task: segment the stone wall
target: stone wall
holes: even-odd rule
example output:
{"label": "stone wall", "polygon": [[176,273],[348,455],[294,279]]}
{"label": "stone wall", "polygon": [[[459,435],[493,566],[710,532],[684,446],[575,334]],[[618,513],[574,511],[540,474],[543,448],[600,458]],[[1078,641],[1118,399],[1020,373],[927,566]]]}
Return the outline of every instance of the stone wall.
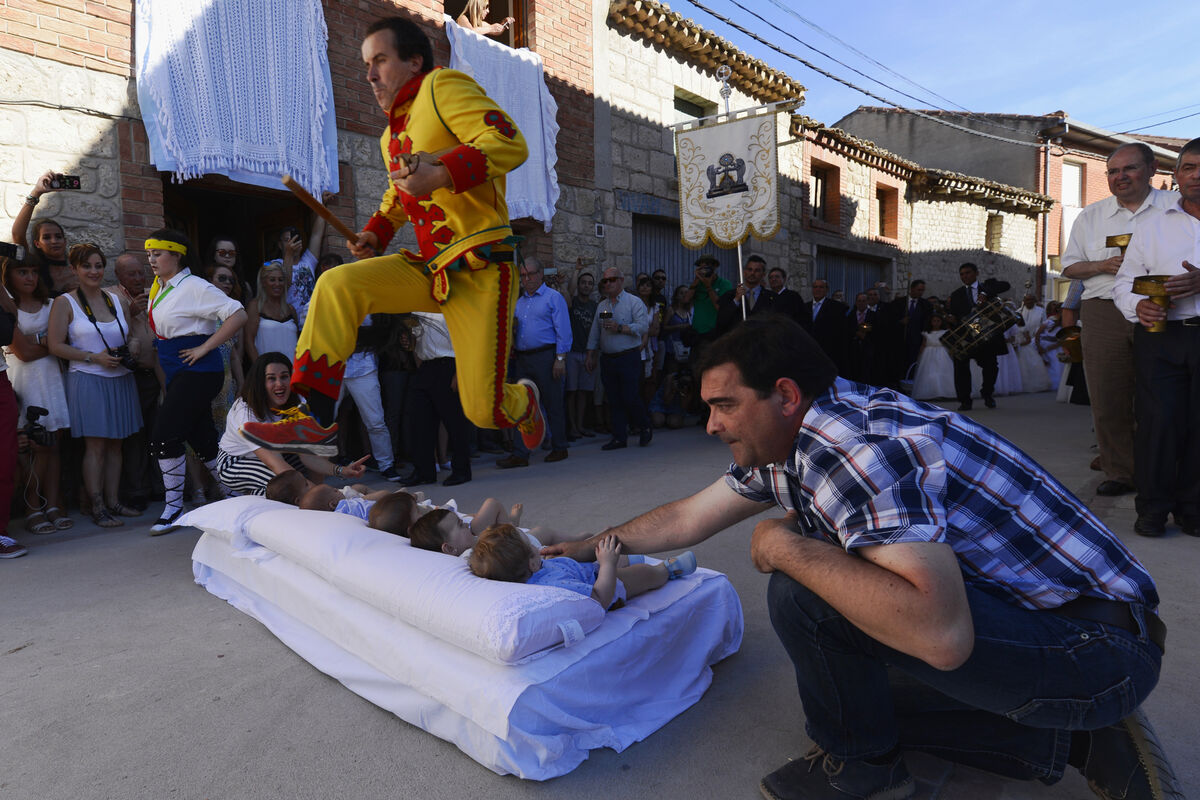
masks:
{"label": "stone wall", "polygon": [[[59,192],[44,195],[34,214],[34,220],[50,216],[60,222],[68,233],[68,242],[95,241],[110,256],[125,249],[122,191],[122,149],[119,145],[118,126],[120,119],[138,116],[132,79],[104,71],[73,65],[0,48],[0,155],[0,176],[4,223],[0,230],[0,239],[10,240],[9,227],[37,179],[48,170],[81,176],[81,191]],[[41,105],[67,106],[66,111]],[[161,220],[161,194],[157,213]]]}
{"label": "stone wall", "polygon": [[[981,279],[995,277],[1010,283],[1012,288],[1008,296],[1019,298],[1026,290],[1027,281],[1032,281],[1038,261],[1037,237],[1040,217],[996,209],[963,199],[918,198],[911,202],[911,235],[905,267],[907,278],[927,280],[927,294],[945,297],[961,284],[958,278],[958,267],[968,260],[979,267]],[[999,214],[1002,220],[1001,247],[996,252],[985,249],[988,214]]]}

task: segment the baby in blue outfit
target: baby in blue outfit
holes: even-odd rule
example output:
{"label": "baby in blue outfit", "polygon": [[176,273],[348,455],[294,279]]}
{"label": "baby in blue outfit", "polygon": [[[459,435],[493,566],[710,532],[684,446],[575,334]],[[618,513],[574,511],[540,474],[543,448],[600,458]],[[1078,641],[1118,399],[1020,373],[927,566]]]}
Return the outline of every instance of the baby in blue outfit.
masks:
{"label": "baby in blue outfit", "polygon": [[512,524],[500,524],[488,528],[477,538],[468,560],[471,571],[477,576],[490,579],[562,587],[593,598],[608,610],[616,603],[662,586],[670,579],[680,578],[695,571],[697,567],[696,557],[690,551],[655,565],[645,563],[620,565],[620,544],[616,536],[606,536],[597,543],[595,563],[586,563],[563,557],[543,559],[525,536]]}

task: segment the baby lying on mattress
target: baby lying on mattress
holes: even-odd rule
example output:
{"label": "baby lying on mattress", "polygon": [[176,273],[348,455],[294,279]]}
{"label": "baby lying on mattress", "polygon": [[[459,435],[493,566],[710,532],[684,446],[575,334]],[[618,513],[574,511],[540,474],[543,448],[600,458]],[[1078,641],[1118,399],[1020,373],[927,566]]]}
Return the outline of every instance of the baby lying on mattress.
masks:
{"label": "baby lying on mattress", "polygon": [[[475,546],[476,538],[492,526],[503,524],[519,525],[520,503],[512,508],[516,518],[511,514],[505,519],[495,512],[503,508],[492,498],[488,498],[476,515],[466,515],[449,508],[435,508],[424,513],[414,520],[408,530],[408,537],[412,546],[427,550],[460,556],[469,551]],[[590,534],[584,532],[572,537],[542,526],[527,529],[517,528],[535,548],[585,538]]]}
{"label": "baby lying on mattress", "polygon": [[683,577],[697,570],[697,559],[691,551],[669,558],[658,564],[639,563],[620,566],[620,544],[616,536],[605,536],[597,543],[595,563],[579,562],[566,557],[542,558],[539,551],[519,529],[509,523],[490,526],[476,540],[468,558],[469,567],[474,574],[483,578],[564,588],[591,597],[607,610],[615,603],[661,587],[669,580]]}

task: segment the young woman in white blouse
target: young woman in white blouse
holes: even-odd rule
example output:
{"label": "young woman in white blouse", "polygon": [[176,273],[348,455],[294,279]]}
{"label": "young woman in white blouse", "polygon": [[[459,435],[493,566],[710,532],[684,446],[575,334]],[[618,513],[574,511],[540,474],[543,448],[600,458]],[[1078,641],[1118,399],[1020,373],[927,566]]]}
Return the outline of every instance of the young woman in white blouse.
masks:
{"label": "young woman in white blouse", "polygon": [[122,456],[122,441],[142,428],[143,423],[135,380],[129,368],[137,354],[130,349],[128,300],[119,293],[106,291],[102,287],[107,262],[96,244],[82,243],[69,248],[68,257],[79,287],[56,298],[51,307],[47,337],[50,353],[70,362],[67,380],[67,396],[72,435],[84,438],[83,484],[90,499],[93,522],[106,528],[122,526],[121,516],[136,516],[141,512],[118,503]]}
{"label": "young woman in white blouse", "polygon": [[182,511],[185,465],[185,444],[189,444],[217,480],[218,439],[210,406],[224,383],[224,366],[218,347],[245,325],[246,313],[240,302],[228,296],[201,276],[191,274],[190,240],[178,230],[162,229],[152,234],[144,244],[155,279],[148,293],[148,320],[155,337],[155,345],[165,384],[165,397],[150,437],[151,454],[158,459],[164,482],[165,508],[151,530],[151,536],[173,529]]}

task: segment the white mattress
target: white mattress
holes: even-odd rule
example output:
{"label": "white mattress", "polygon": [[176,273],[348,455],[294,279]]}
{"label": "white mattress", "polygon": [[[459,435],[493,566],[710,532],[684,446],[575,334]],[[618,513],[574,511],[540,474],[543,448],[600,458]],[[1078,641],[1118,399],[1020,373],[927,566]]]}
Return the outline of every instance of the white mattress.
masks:
{"label": "white mattress", "polygon": [[192,556],[196,582],[262,623],[300,656],[369,701],[452,743],[476,761],[497,773],[542,780],[568,773],[586,758],[589,750],[606,746],[619,751],[644,738],[699,700],[712,680],[711,665],[737,651],[744,630],[740,601],[725,576],[707,569],[629,602],[626,607],[606,614],[601,624],[572,646],[557,646],[520,665],[501,664],[451,644],[345,592],[294,561],[218,530],[202,535]]}

